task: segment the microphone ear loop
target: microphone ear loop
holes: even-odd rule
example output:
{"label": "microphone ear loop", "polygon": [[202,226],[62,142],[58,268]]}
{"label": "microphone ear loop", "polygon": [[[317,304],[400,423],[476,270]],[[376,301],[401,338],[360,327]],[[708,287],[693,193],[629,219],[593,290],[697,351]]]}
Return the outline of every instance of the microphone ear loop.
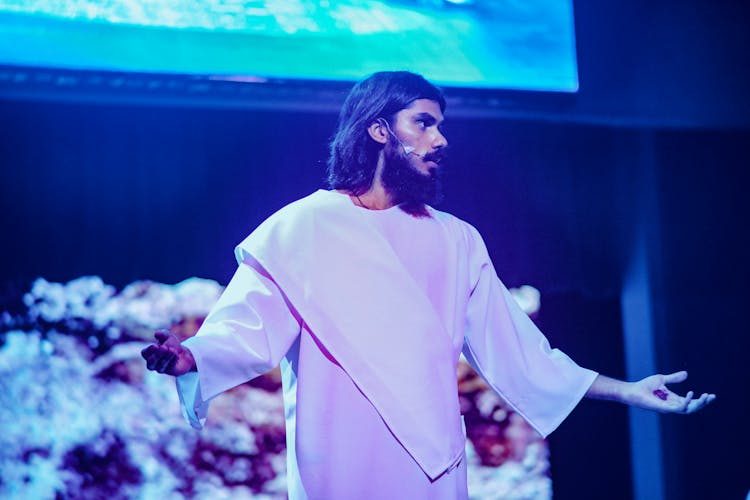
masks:
{"label": "microphone ear loop", "polygon": [[379,117],[375,120],[382,126],[384,126],[389,134],[395,137],[395,135],[391,129],[389,124],[387,120],[385,118]]}
{"label": "microphone ear loop", "polygon": [[406,146],[401,140],[393,131],[390,126],[388,121],[384,118],[381,117],[377,118],[378,123],[383,124],[392,137],[399,143],[403,150],[405,155],[413,154],[419,156],[414,152],[415,148],[410,146]]}

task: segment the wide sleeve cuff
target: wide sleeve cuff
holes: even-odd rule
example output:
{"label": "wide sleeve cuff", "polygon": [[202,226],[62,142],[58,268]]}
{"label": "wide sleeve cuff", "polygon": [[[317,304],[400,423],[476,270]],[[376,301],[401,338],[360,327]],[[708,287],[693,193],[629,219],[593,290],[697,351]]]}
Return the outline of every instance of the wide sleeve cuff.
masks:
{"label": "wide sleeve cuff", "polygon": [[200,384],[199,376],[197,372],[190,372],[175,378],[177,390],[180,402],[182,413],[187,422],[195,429],[202,429],[205,423],[209,405],[209,401],[203,401],[201,397]]}

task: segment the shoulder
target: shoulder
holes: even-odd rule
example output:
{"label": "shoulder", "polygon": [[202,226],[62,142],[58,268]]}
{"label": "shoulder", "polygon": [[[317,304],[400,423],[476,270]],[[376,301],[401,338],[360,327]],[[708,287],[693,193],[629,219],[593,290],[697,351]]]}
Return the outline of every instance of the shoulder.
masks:
{"label": "shoulder", "polygon": [[470,223],[450,213],[438,210],[431,207],[428,210],[433,219],[444,227],[446,231],[450,232],[455,239],[465,244],[472,250],[478,246],[484,247],[484,242],[478,230]]}
{"label": "shoulder", "polygon": [[270,216],[267,220],[295,216],[303,216],[313,214],[320,210],[324,210],[335,206],[338,199],[328,191],[320,189],[311,194],[288,204],[283,207]]}
{"label": "shoulder", "polygon": [[235,254],[239,262],[242,260],[242,256],[248,253],[253,254],[260,254],[262,249],[272,249],[276,251],[286,248],[290,248],[289,243],[295,241],[302,245],[312,236],[316,222],[324,212],[332,212],[337,209],[336,198],[329,195],[328,191],[320,190],[305,197],[288,204],[275,212],[259,225],[243,240],[235,247]]}
{"label": "shoulder", "polygon": [[269,229],[276,226],[287,227],[296,227],[308,225],[326,213],[339,211],[341,207],[339,198],[328,191],[320,189],[305,197],[292,202],[279,209],[258,226],[254,232],[263,229]]}

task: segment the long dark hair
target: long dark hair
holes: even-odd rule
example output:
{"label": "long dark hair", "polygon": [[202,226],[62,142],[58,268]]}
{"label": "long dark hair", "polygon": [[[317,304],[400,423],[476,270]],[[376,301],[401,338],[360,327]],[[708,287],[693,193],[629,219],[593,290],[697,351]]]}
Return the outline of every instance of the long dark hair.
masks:
{"label": "long dark hair", "polygon": [[340,112],[337,130],[330,146],[330,153],[327,164],[327,170],[329,187],[333,189],[345,189],[357,195],[366,192],[372,184],[377,162],[378,153],[382,145],[372,140],[367,131],[368,127],[379,118],[383,118],[391,122],[396,113],[405,108],[418,99],[428,99],[438,102],[443,113],[446,105],[442,92],[420,75],[405,71],[375,73],[354,86],[348,95]]}

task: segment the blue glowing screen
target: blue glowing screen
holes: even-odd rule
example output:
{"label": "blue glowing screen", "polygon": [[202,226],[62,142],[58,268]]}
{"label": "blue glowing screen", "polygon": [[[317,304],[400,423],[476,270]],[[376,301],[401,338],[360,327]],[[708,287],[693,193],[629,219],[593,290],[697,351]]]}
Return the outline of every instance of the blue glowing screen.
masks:
{"label": "blue glowing screen", "polygon": [[288,78],[353,81],[377,70],[404,69],[420,72],[436,83],[449,86],[573,92],[578,89],[572,0],[334,0],[315,2],[308,0],[171,0],[167,1],[133,0],[0,0],[0,64],[24,65],[63,68],[237,76],[251,78]]}

